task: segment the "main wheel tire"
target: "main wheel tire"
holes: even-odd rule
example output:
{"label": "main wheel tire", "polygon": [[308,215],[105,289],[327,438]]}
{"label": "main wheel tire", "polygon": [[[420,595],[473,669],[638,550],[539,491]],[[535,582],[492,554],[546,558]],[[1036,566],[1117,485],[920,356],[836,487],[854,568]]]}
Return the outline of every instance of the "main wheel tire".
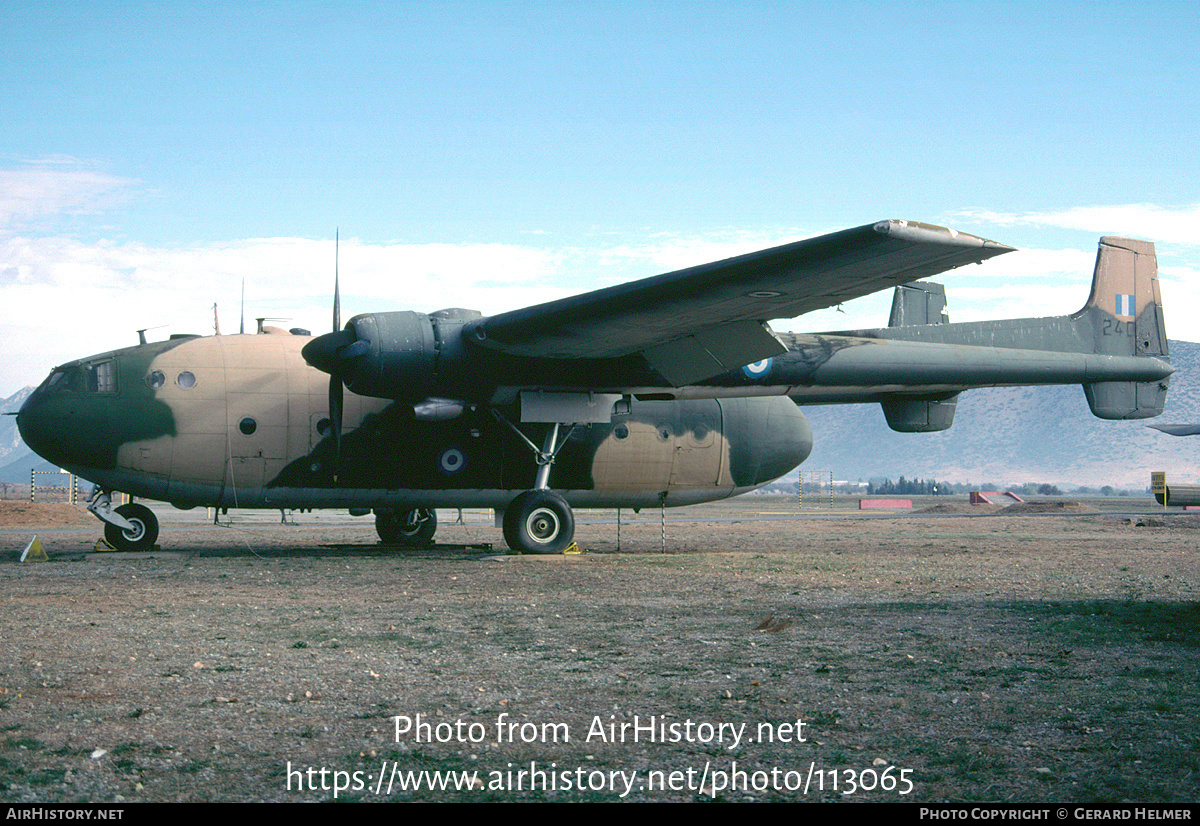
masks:
{"label": "main wheel tire", "polygon": [[105,523],[105,538],[108,544],[120,551],[140,552],[152,549],[158,537],[159,528],[157,517],[148,507],[137,503],[130,503],[116,507],[115,512],[133,525],[132,529],[124,529],[109,523]]}
{"label": "main wheel tire", "polygon": [[539,554],[560,554],[572,543],[575,526],[572,509],[562,497],[552,492],[543,490],[533,490],[522,493],[513,500],[505,511],[503,525],[505,539],[510,548],[518,553]]}
{"label": "main wheel tire", "polygon": [[437,528],[436,511],[429,508],[419,508],[400,511],[386,510],[376,511],[376,528],[381,540],[386,544],[395,544],[410,547],[428,547],[433,544],[432,540]]}

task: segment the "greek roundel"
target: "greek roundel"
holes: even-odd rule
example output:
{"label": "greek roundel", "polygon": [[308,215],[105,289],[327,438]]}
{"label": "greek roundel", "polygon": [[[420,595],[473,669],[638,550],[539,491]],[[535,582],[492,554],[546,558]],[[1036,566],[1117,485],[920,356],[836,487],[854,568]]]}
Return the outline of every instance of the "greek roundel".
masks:
{"label": "greek roundel", "polygon": [[774,359],[768,358],[747,365],[742,368],[744,375],[749,378],[754,379],[760,378],[768,372]]}
{"label": "greek roundel", "polygon": [[439,468],[445,475],[452,475],[461,471],[466,466],[466,458],[462,451],[456,448],[451,447],[443,451],[440,455],[438,461]]}

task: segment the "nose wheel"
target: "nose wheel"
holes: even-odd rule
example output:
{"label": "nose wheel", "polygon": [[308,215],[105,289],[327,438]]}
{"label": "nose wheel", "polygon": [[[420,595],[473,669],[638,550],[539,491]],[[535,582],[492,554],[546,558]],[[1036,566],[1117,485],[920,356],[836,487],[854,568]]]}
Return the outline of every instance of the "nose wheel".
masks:
{"label": "nose wheel", "polygon": [[115,508],[111,505],[111,493],[97,486],[93,489],[87,509],[104,523],[105,541],[118,551],[137,552],[149,550],[153,548],[159,534],[158,520],[153,511],[143,505],[136,503],[128,503]]}
{"label": "nose wheel", "polygon": [[137,503],[130,503],[115,508],[115,512],[121,516],[131,527],[125,528],[107,522],[104,527],[106,542],[119,551],[138,552],[150,550],[158,537],[159,530],[157,518],[149,508]]}

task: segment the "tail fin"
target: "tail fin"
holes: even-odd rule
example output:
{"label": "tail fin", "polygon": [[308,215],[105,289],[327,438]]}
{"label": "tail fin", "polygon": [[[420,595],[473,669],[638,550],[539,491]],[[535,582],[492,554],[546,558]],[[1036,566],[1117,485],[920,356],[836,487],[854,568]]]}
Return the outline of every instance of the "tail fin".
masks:
{"label": "tail fin", "polygon": [[944,285],[938,283],[917,281],[895,287],[888,327],[912,325],[929,325],[949,322]]}
{"label": "tail fin", "polygon": [[[893,394],[881,400],[881,406],[889,427],[896,432],[936,432],[948,429],[952,426],[959,393],[926,396]],[[944,285],[938,283],[917,281],[895,287],[888,328],[908,326],[944,324],[949,322]]]}
{"label": "tail fin", "polygon": [[[1090,297],[1087,304],[1071,319],[1093,335],[1093,353],[1118,356],[1156,356],[1165,359],[1169,354],[1158,281],[1155,248],[1151,242],[1107,236],[1100,240]],[[1100,382],[1083,385],[1093,415],[1107,419],[1128,419],[1153,417],[1162,413],[1168,384],[1163,380],[1150,382]]]}

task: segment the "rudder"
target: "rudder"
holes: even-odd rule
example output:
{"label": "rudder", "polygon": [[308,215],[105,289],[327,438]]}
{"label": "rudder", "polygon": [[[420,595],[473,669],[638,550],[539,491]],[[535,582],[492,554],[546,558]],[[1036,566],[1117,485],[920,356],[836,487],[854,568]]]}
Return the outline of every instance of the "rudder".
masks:
{"label": "rudder", "polygon": [[[1123,356],[1151,356],[1167,359],[1169,352],[1158,281],[1155,248],[1152,242],[1109,236],[1100,239],[1090,298],[1086,305],[1072,317],[1075,322],[1089,327],[1093,336],[1093,352],[1104,355]],[[1097,382],[1083,385],[1088,403],[1094,415],[1107,419],[1133,419],[1157,416],[1162,412],[1168,386],[1166,380],[1148,382]]]}

